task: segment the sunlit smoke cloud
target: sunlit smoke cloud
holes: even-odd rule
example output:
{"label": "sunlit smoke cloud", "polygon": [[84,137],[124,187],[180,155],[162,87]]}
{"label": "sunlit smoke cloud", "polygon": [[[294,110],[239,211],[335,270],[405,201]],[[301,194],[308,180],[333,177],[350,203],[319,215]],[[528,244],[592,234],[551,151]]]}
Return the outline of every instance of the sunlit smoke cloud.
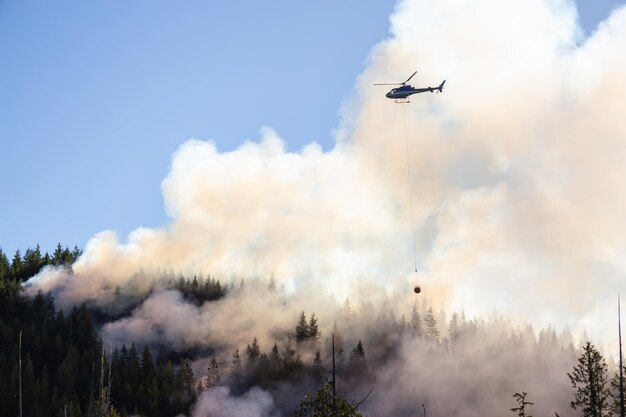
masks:
{"label": "sunlit smoke cloud", "polygon": [[[87,299],[101,300],[103,289],[112,290],[131,281],[138,272],[147,275],[169,270],[185,274],[210,273],[222,279],[238,281],[242,277],[273,277],[294,289],[313,281],[323,296],[330,293],[344,298],[361,278],[374,279],[385,273],[390,284],[406,277],[407,234],[407,223],[398,222],[397,217],[406,215],[400,203],[389,198],[385,183],[379,180],[373,170],[363,170],[350,145],[342,145],[324,153],[318,145],[311,144],[298,153],[286,153],[283,141],[271,129],[263,129],[260,143],[247,142],[233,152],[219,153],[213,143],[191,139],[183,144],[172,159],[172,168],[162,185],[167,210],[173,220],[172,225],[163,229],[137,229],[123,245],[112,232],[102,232],[89,242],[84,254],[73,267],[73,277],[60,270],[46,270],[31,282],[44,291],[53,290],[60,303],[71,304]],[[396,264],[391,270],[385,267]]]}
{"label": "sunlit smoke cloud", "polygon": [[[623,116],[626,64],[626,7],[618,8],[589,39],[582,39],[573,3],[553,0],[482,0],[473,2],[408,0],[399,3],[391,19],[391,38],[375,46],[353,96],[344,104],[335,148],[325,152],[314,143],[297,152],[287,152],[277,133],[264,128],[258,143],[247,142],[232,152],[220,152],[212,141],[187,140],[173,156],[171,170],[161,185],[167,211],[173,222],[161,229],[137,229],[123,243],[111,232],[100,233],[90,241],[71,274],[61,270],[46,270],[30,281],[33,288],[53,292],[61,305],[109,300],[116,287],[144,288],[136,277],[162,271],[212,274],[224,280],[273,276],[293,291],[315,288],[308,296],[324,300],[353,296],[362,285],[377,285],[380,291],[407,288],[410,282],[419,281],[434,303],[484,316],[495,310],[543,325],[549,323],[587,329],[592,337],[607,339],[614,323],[600,325],[596,319],[611,309],[617,293],[623,292],[626,269],[626,163],[626,120]],[[416,69],[420,71],[412,84],[434,86],[447,79],[445,93],[414,96],[410,105],[397,105],[384,98],[385,90],[371,85],[376,82],[402,81]],[[414,276],[409,184],[412,192],[419,273]],[[151,321],[149,303],[136,316]],[[412,178],[407,178],[407,158]]]}

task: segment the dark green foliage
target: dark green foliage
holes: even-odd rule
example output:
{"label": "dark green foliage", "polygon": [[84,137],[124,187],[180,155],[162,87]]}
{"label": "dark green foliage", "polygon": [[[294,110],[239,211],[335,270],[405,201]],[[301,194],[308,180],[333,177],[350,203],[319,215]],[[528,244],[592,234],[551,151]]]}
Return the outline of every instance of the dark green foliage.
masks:
{"label": "dark green foliage", "polygon": [[269,377],[270,381],[278,381],[282,379],[283,371],[283,363],[279,353],[278,347],[275,342],[269,355]]}
{"label": "dark green foliage", "polygon": [[47,252],[42,256],[39,244],[33,249],[27,248],[23,256],[19,248],[13,256],[10,263],[7,256],[0,247],[0,292],[8,283],[15,282],[19,283],[24,282],[36,274],[45,266],[65,266],[71,269],[71,266],[82,253],[76,246],[72,252],[66,247],[64,250],[59,242],[52,257]]}
{"label": "dark green foliage", "polygon": [[307,328],[307,335],[309,339],[312,339],[318,341],[321,336],[321,332],[319,331],[317,318],[316,317],[314,313],[313,313],[310,318]]}
{"label": "dark green foliage", "polygon": [[[620,377],[619,366],[610,382],[610,396],[611,410],[614,415],[620,415],[621,405],[620,400],[621,402],[620,389]],[[626,376],[626,366],[622,370],[622,374]]]}
{"label": "dark green foliage", "polygon": [[608,387],[607,365],[603,357],[589,341],[583,348],[582,352],[574,369],[568,376],[575,391],[573,400],[570,405],[575,410],[580,409],[585,417],[603,417],[611,415],[609,401],[610,395]]}
{"label": "dark green foliage", "polygon": [[354,380],[359,381],[367,381],[371,379],[368,369],[367,363],[365,357],[365,352],[363,344],[360,339],[357,344],[353,349],[350,355],[348,363],[347,372],[348,377]]}
{"label": "dark green foliage", "polygon": [[[92,318],[85,304],[75,307],[68,314],[56,309],[52,296],[40,293],[30,298],[21,293],[21,282],[35,274],[45,265],[63,265],[69,269],[81,252],[77,248],[71,251],[58,245],[53,256],[41,255],[39,247],[27,249],[23,257],[18,250],[11,263],[0,248],[0,415],[18,415],[18,336],[22,331],[22,363],[23,417],[62,417],[67,407],[67,415],[77,417],[87,416],[91,405],[92,415],[98,415],[101,388],[106,394],[110,385],[111,406],[108,416],[138,414],[154,417],[188,414],[190,405],[195,401],[194,378],[189,360],[183,360],[177,368],[167,361],[155,362],[148,347],[143,347],[141,355],[134,344],[116,349],[101,369],[101,344]],[[111,380],[109,383],[109,361],[111,366]],[[100,388],[101,371],[103,384]]]}
{"label": "dark green foliage", "polygon": [[320,352],[321,351],[317,350],[313,361],[312,368],[312,372],[314,380],[314,381],[318,382],[322,381],[324,374],[324,370]]}
{"label": "dark green foliage", "polygon": [[295,340],[299,343],[309,340],[318,341],[321,336],[321,332],[319,331],[318,322],[314,312],[311,316],[308,322],[304,311],[302,311],[300,315],[299,320],[296,326],[294,336]]}
{"label": "dark green foliage", "polygon": [[[333,400],[333,393],[331,384],[326,383],[313,395],[307,395],[299,404],[294,413],[294,417],[324,417],[328,416],[345,417],[362,417],[355,407],[339,396]],[[336,406],[336,411],[333,415],[333,407]]]}
{"label": "dark green foliage", "polygon": [[204,388],[211,388],[220,385],[221,379],[219,368],[219,363],[214,355],[211,360],[207,369],[207,373],[206,380]]}
{"label": "dark green foliage", "polygon": [[226,295],[226,288],[220,282],[213,277],[209,276],[205,279],[201,277],[194,276],[191,281],[181,276],[174,287],[183,294],[186,299],[197,305],[201,305],[205,302],[218,300]]}
{"label": "dark green foliage", "polygon": [[300,318],[296,326],[295,333],[295,338],[297,342],[301,342],[308,339],[309,336],[307,320],[306,321],[306,316],[304,311],[302,311],[300,317]]}
{"label": "dark green foliage", "polygon": [[179,413],[186,411],[194,403],[196,398],[195,382],[194,375],[191,366],[191,361],[185,358],[182,361],[181,365],[176,374],[175,379],[174,391],[173,392],[175,410]]}

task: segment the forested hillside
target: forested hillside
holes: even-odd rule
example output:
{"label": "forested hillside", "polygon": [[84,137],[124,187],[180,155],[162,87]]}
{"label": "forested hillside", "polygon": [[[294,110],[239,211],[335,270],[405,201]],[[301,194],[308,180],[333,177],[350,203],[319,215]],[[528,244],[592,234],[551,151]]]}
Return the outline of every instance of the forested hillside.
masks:
{"label": "forested hillside", "polygon": [[[8,415],[18,415],[20,340],[21,333],[21,374],[23,417],[120,415],[167,416],[207,416],[219,409],[220,415],[238,415],[239,410],[249,410],[250,416],[325,415],[331,406],[332,356],[334,339],[337,397],[344,416],[414,416],[422,403],[429,407],[429,415],[446,415],[465,410],[465,415],[475,416],[527,412],[526,407],[541,415],[567,412],[572,407],[580,411],[598,405],[604,414],[616,411],[618,394],[615,372],[590,342],[577,349],[570,333],[549,328],[537,332],[530,326],[513,326],[502,318],[470,319],[462,312],[437,311],[424,300],[407,306],[387,295],[378,302],[363,300],[357,307],[347,298],[331,312],[297,311],[285,290],[278,287],[273,278],[224,283],[211,276],[152,278],[150,290],[135,298],[126,298],[126,307],[112,315],[105,305],[84,303],[63,309],[57,307],[53,295],[40,292],[29,295],[22,288],[23,281],[46,265],[70,269],[81,252],[59,246],[53,255],[41,254],[38,248],[15,254],[11,262],[0,250],[0,408]],[[176,302],[160,314],[173,317],[173,323],[184,330],[173,332],[168,323],[150,323],[150,334],[141,330],[151,301],[173,298]],[[250,316],[241,310],[240,317],[227,317],[230,303],[238,304],[242,297],[252,297],[265,308],[266,315]],[[274,308],[282,312],[284,325],[266,326]],[[227,326],[242,320],[246,333],[234,332]],[[589,382],[588,366],[595,366],[600,380]],[[206,328],[209,339],[188,337]],[[201,318],[206,311],[218,321],[205,323]],[[589,404],[589,389],[602,404]],[[116,289],[116,297],[126,297],[127,288]]]}

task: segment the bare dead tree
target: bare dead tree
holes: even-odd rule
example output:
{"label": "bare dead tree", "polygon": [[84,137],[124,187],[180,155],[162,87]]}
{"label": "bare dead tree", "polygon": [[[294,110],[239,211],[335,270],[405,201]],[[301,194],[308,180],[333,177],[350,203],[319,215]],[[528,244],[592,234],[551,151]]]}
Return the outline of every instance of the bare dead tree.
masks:
{"label": "bare dead tree", "polygon": [[534,403],[532,402],[526,401],[527,392],[523,392],[520,394],[521,393],[516,393],[512,396],[517,399],[516,400],[518,403],[518,407],[511,408],[511,411],[515,413],[520,417],[532,417],[532,415],[526,415],[525,413],[525,409],[527,405],[534,405]]}

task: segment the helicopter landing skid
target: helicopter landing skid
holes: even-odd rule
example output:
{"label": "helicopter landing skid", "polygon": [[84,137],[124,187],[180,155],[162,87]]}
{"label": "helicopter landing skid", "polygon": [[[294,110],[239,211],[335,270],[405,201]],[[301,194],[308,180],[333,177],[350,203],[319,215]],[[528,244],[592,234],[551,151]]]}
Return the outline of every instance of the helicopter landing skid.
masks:
{"label": "helicopter landing skid", "polygon": [[394,101],[396,102],[394,103],[402,104],[406,104],[410,103],[410,100],[408,99],[405,100],[399,99]]}

